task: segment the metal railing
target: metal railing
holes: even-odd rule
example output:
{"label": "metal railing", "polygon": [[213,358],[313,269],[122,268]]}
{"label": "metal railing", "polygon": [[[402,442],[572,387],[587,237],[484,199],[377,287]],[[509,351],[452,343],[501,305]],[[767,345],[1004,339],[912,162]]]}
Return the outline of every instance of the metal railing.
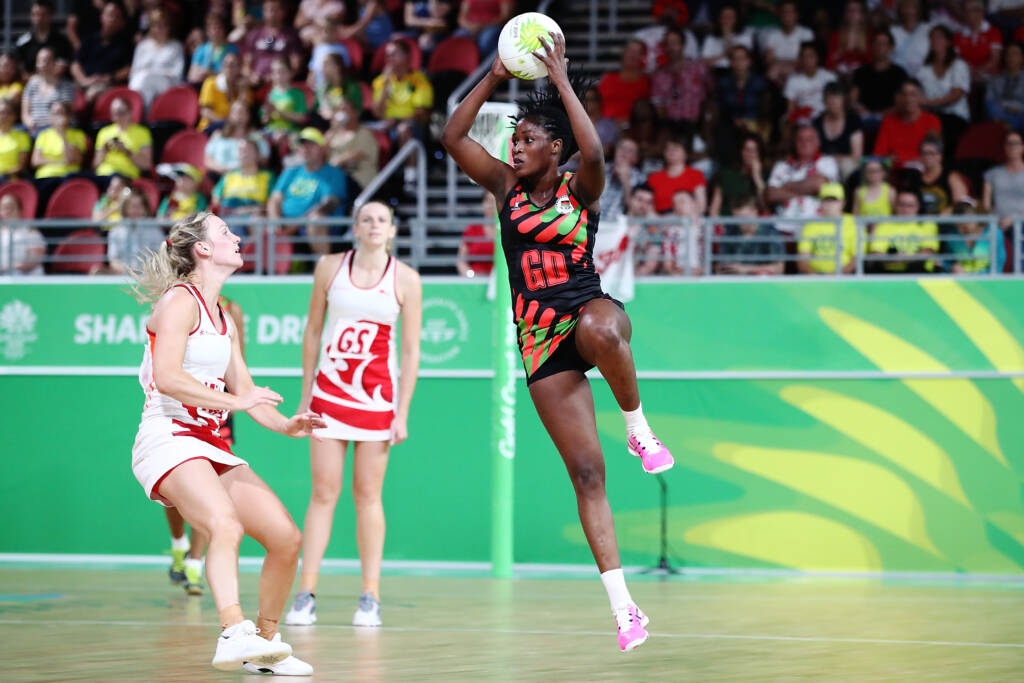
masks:
{"label": "metal railing", "polygon": [[[781,263],[790,270],[804,262],[812,273],[830,277],[886,275],[886,264],[900,262],[908,273],[921,274],[949,271],[955,263],[988,261],[983,271],[995,277],[1000,274],[996,257],[1004,237],[996,216],[967,216],[855,217],[856,239],[852,252],[834,246],[844,244],[840,219],[817,217],[809,219],[710,217],[695,220],[673,216],[630,218],[638,272],[671,258],[675,264],[673,274],[686,277],[731,275],[728,264]],[[51,219],[13,222],[0,229],[0,275],[6,275],[30,243],[42,244],[45,254],[38,262],[49,272],[107,272],[129,264],[147,249],[158,249],[172,221],[161,219],[122,221],[115,226],[103,226],[92,220]],[[298,228],[314,224],[330,226],[324,247],[332,252],[353,247],[350,217],[307,219],[274,219],[226,215],[225,219],[242,238],[243,273],[279,275],[309,272],[319,255]],[[485,220],[481,218],[415,218],[399,224],[394,253],[414,268],[454,273],[459,247],[475,240],[462,237],[467,226]],[[980,236],[966,236],[953,231],[932,236],[918,233],[886,234],[885,238],[901,248],[892,253],[877,251],[878,238],[870,232],[869,225],[881,223],[913,222],[946,225],[969,222],[987,226]],[[801,234],[772,233],[747,237],[728,233],[728,226],[791,224],[795,222],[833,223],[833,235],[820,234],[800,248]],[[1024,217],[1013,220],[1010,245],[1005,251],[1013,273],[1021,275],[1024,258]],[[988,254],[952,253],[942,249],[942,245],[987,240]],[[737,253],[732,245],[749,244],[778,245],[764,253]],[[938,251],[918,252],[914,246],[925,241],[939,244]],[[854,265],[851,273],[841,273],[847,256]],[[473,257],[473,261],[486,261],[490,258]]]}

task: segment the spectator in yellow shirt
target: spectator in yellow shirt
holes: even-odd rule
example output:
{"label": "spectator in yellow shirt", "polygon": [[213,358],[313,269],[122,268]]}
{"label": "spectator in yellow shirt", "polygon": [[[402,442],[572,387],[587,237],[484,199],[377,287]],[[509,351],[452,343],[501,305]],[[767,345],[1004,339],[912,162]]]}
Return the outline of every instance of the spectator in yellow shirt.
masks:
{"label": "spectator in yellow shirt", "polygon": [[843,212],[845,195],[844,188],[840,183],[831,182],[823,185],[819,192],[819,212],[822,217],[832,220],[810,221],[804,225],[797,249],[802,258],[797,262],[798,272],[802,274],[834,274],[836,270],[836,219],[840,221],[840,260],[841,274],[853,273],[856,267],[855,259],[857,226],[853,216]]}
{"label": "spectator in yellow shirt", "polygon": [[40,208],[45,207],[53,193],[67,178],[80,172],[82,161],[88,145],[86,136],[81,130],[71,127],[71,104],[61,101],[53,101],[50,110],[50,127],[44,129],[36,137],[31,159]]}
{"label": "spectator in yellow shirt", "polygon": [[29,154],[32,144],[28,134],[13,127],[16,119],[16,111],[10,102],[0,99],[0,182],[4,182],[14,179],[24,171],[29,161]]}
{"label": "spectator in yellow shirt", "polygon": [[200,90],[199,99],[201,117],[197,129],[209,133],[222,127],[226,122],[232,103],[237,100],[241,100],[247,105],[251,105],[252,95],[241,69],[241,57],[236,53],[228,53],[223,58],[220,72],[209,76],[205,79]]}
{"label": "spectator in yellow shirt", "polygon": [[116,98],[111,105],[110,111],[113,122],[99,131],[95,143],[94,164],[96,176],[104,187],[110,175],[118,173],[134,180],[153,166],[151,133],[147,128],[133,122],[129,103],[121,98]]}
{"label": "spectator in yellow shirt", "polygon": [[[934,270],[934,263],[920,257],[938,252],[938,226],[933,222],[899,222],[892,221],[877,223],[867,249],[870,254],[885,255],[892,257],[903,255],[906,259],[878,260],[874,265],[873,271],[891,273],[917,273]],[[894,215],[899,216],[917,216],[920,210],[921,200],[917,193],[909,190],[901,190],[897,195]]]}
{"label": "spectator in yellow shirt", "polygon": [[433,104],[433,91],[430,81],[422,71],[411,70],[410,49],[402,40],[391,40],[385,48],[386,64],[383,72],[374,79],[372,84],[374,116],[381,121],[380,125],[401,144],[413,136],[421,138]]}

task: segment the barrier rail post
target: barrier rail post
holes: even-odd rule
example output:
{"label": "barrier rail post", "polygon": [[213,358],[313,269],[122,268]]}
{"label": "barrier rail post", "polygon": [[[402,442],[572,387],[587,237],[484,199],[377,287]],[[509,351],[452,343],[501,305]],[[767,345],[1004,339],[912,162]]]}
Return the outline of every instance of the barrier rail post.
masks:
{"label": "barrier rail post", "polygon": [[994,217],[988,222],[989,252],[989,272],[991,276],[997,274],[997,234],[1001,238],[1001,231],[999,230],[998,223]]}
{"label": "barrier rail post", "polygon": [[714,234],[714,227],[710,221],[701,219],[700,230],[703,234],[704,267],[704,271],[703,275],[710,276],[712,271],[712,260],[713,256],[712,241]]}
{"label": "barrier rail post", "polygon": [[842,251],[841,230],[843,217],[841,216],[834,220],[834,277],[840,277],[842,269]]}
{"label": "barrier rail post", "polygon": [[1013,232],[1013,242],[1011,252],[1008,256],[1013,259],[1013,272],[1018,275],[1022,272],[1021,268],[1024,257],[1024,253],[1022,253],[1022,227],[1021,218],[1019,217],[1014,219],[1012,228]]}
{"label": "barrier rail post", "polygon": [[855,273],[858,276],[863,276],[864,272],[863,249],[864,251],[863,239],[863,235],[862,231],[867,227],[859,216],[855,221],[856,230],[855,231],[855,252],[854,256],[856,260]]}

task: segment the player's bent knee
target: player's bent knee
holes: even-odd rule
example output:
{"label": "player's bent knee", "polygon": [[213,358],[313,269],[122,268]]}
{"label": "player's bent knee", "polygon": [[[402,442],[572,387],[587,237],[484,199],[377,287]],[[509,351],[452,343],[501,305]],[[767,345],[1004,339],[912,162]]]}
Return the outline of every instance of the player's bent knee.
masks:
{"label": "player's bent knee", "polygon": [[239,545],[244,535],[244,527],[235,515],[220,515],[211,519],[208,523],[208,531],[211,543],[229,543],[235,546]]}
{"label": "player's bent knee", "polygon": [[607,320],[599,316],[584,316],[580,322],[580,328],[577,333],[581,338],[583,343],[599,352],[614,351],[623,341],[620,331],[614,321]]}

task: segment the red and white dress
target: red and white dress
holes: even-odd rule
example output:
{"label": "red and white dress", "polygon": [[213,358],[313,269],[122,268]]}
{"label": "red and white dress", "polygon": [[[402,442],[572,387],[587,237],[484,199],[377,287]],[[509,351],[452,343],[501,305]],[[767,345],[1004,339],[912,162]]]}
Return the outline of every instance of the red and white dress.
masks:
{"label": "red and white dress", "polygon": [[381,279],[372,286],[364,288],[352,283],[351,272],[354,252],[346,252],[342,257],[339,268],[327,289],[327,318],[322,338],[319,363],[313,383],[311,409],[322,416],[328,426],[315,431],[316,435],[325,438],[358,441],[387,441],[397,402],[397,379],[398,375],[395,336],[400,310],[396,292],[397,260],[390,258]]}
{"label": "red and white dress", "polygon": [[[156,335],[147,329],[149,337],[138,376],[146,397],[139,428],[132,452],[132,470],[148,496],[164,505],[169,503],[159,495],[159,484],[170,471],[185,461],[200,458],[209,460],[218,473],[247,462],[235,456],[218,432],[229,411],[189,406],[158,391],[153,377],[153,346]],[[203,384],[217,391],[225,391],[224,376],[231,358],[233,329],[229,326],[226,313],[217,305],[218,321],[210,312],[200,292],[194,286],[179,284],[193,296],[199,309],[199,322],[189,335],[186,345],[182,369]]]}

